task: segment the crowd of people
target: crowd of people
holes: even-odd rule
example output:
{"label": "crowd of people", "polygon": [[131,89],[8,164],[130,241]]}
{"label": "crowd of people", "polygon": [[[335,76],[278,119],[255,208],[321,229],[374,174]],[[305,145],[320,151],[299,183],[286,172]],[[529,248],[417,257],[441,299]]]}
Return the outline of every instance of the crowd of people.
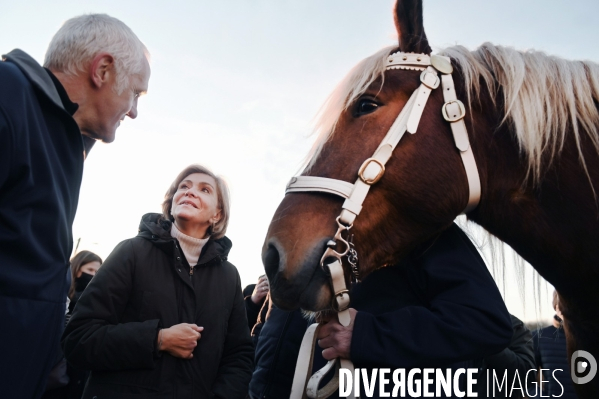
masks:
{"label": "crowd of people", "polygon": [[[289,398],[300,343],[309,321],[301,311],[282,311],[270,300],[268,279],[262,275],[255,284],[243,290],[237,268],[227,260],[232,244],[226,235],[230,214],[229,192],[225,180],[197,163],[184,168],[168,187],[160,212],[142,215],[137,236],[121,242],[105,260],[86,250],[72,257],[72,224],[77,206],[84,159],[96,141],[112,142],[123,117],[137,118],[137,99],[148,87],[150,72],[147,48],[124,23],[107,15],[91,14],[69,19],[52,38],[43,68],[21,49],[7,53],[0,64],[0,265],[0,354],[0,395],[4,398],[215,398],[228,399]],[[337,357],[349,358],[360,368],[473,367],[483,370],[518,371],[563,368],[559,384],[572,396],[562,331],[559,324],[559,299],[555,297],[556,325],[532,334],[520,320],[510,315],[480,254],[456,224],[411,252],[402,262],[378,269],[351,290],[351,324],[343,327],[335,318],[323,319],[314,360],[315,369]],[[480,383],[476,390],[482,398],[487,387]],[[550,384],[547,393],[560,393]]]}

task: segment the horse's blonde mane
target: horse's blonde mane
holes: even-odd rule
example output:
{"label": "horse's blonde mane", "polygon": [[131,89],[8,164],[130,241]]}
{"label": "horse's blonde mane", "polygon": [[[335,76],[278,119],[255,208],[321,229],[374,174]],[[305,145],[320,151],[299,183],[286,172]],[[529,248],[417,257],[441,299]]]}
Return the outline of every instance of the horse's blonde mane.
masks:
{"label": "horse's blonde mane", "polygon": [[456,61],[463,73],[468,94],[468,103],[479,97],[481,80],[486,86],[494,102],[501,88],[505,110],[503,121],[511,124],[521,149],[528,157],[529,172],[537,183],[540,179],[543,155],[548,153],[548,165],[563,148],[566,138],[566,133],[571,129],[579,154],[581,164],[588,175],[581,148],[581,134],[585,131],[597,151],[599,151],[599,113],[595,102],[599,102],[599,65],[589,61],[570,61],[533,50],[522,52],[511,48],[485,43],[476,50],[472,52],[461,46],[450,47],[440,52]]}
{"label": "horse's blonde mane", "polygon": [[[599,65],[589,61],[569,61],[537,51],[518,51],[512,48],[485,43],[473,52],[461,46],[446,48],[439,53],[451,57],[461,69],[464,77],[468,104],[480,98],[481,84],[485,84],[493,102],[502,93],[505,109],[503,123],[510,123],[521,149],[528,157],[529,173],[537,183],[540,179],[541,165],[547,166],[563,148],[566,138],[566,132],[571,131],[579,152],[581,164],[588,175],[581,148],[581,131],[585,133],[599,152],[599,114],[596,104],[599,100]],[[367,58],[354,67],[331,94],[319,114],[315,130],[318,136],[307,158],[307,166],[311,168],[325,144],[331,137],[341,113],[346,109],[379,77],[384,77],[387,56],[396,48],[387,47]],[[548,154],[549,162],[542,164],[543,154]]]}
{"label": "horse's blonde mane", "polygon": [[329,96],[317,116],[314,132],[318,135],[316,140],[306,159],[307,168],[310,168],[314,163],[326,142],[330,139],[342,112],[346,109],[379,77],[383,79],[381,85],[384,83],[384,74],[387,57],[397,46],[391,46],[382,49],[371,56],[366,58],[356,65],[343,79]]}

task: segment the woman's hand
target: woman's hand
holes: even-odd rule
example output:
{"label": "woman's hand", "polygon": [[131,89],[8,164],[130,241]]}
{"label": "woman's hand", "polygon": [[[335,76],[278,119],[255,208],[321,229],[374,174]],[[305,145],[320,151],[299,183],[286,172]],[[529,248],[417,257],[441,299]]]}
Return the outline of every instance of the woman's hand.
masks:
{"label": "woman's hand", "polygon": [[256,304],[260,304],[269,291],[269,285],[267,277],[264,275],[259,277],[258,283],[257,283],[251,296],[251,300]]}
{"label": "woman's hand", "polygon": [[193,358],[193,351],[197,345],[197,341],[201,338],[201,332],[205,329],[194,324],[181,323],[165,329],[161,330],[158,338],[159,350],[167,352],[176,357],[187,359]]}

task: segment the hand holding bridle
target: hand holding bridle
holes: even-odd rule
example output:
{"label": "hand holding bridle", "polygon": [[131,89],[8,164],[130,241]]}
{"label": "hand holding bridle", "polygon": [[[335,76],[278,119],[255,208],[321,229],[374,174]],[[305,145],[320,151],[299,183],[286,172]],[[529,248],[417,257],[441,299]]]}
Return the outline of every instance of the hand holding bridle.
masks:
{"label": "hand holding bridle", "polygon": [[339,323],[337,317],[333,317],[320,328],[318,334],[318,345],[323,348],[322,355],[326,360],[330,360],[338,358],[350,359],[350,352],[354,323],[357,312],[355,309],[351,308],[349,310],[351,321],[349,325],[345,327]]}
{"label": "hand holding bridle", "polygon": [[205,329],[194,324],[182,323],[173,326],[169,328],[163,329],[159,332],[158,340],[159,350],[167,352],[176,357],[187,359],[193,358],[193,351],[197,345],[197,341],[201,338],[201,332]]}

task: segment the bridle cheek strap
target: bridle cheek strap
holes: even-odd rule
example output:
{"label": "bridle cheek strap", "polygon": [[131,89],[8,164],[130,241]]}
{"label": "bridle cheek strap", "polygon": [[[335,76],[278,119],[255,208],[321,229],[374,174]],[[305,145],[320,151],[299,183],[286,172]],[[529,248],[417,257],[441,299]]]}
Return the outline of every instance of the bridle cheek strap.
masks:
{"label": "bridle cheek strap", "polygon": [[[362,209],[362,205],[371,187],[381,179],[385,171],[385,166],[406,131],[412,134],[416,132],[425,107],[432,91],[442,84],[445,103],[442,108],[442,115],[450,124],[455,144],[460,154],[466,173],[469,189],[468,204],[462,213],[467,213],[476,207],[480,200],[481,190],[480,179],[464,122],[465,110],[463,103],[457,99],[453,80],[451,74],[453,70],[449,58],[434,55],[408,54],[399,52],[389,55],[387,69],[408,69],[422,71],[420,76],[421,84],[402,109],[372,157],[364,161],[358,172],[358,177],[354,184],[335,179],[313,176],[301,176],[293,177],[287,186],[286,193],[307,192],[323,192],[336,195],[345,199],[337,221],[339,228],[321,260],[321,265],[330,275],[332,288],[334,295],[333,308],[338,311],[338,321],[344,326],[348,326],[351,321],[349,310],[349,293],[346,286],[341,258],[348,253],[349,245],[340,234],[344,231],[350,229]],[[306,331],[299,352],[290,399],[315,398],[328,398],[338,387],[338,371],[339,367],[348,369],[353,375],[354,367],[349,359],[337,359],[329,361],[325,367],[318,371],[307,381],[307,376],[311,374],[313,357],[319,325],[314,323]],[[331,370],[335,370],[335,376],[324,388],[318,389],[319,383]],[[336,252],[333,248],[339,241],[346,244],[346,251],[342,253]],[[349,398],[357,398],[353,388]]]}
{"label": "bridle cheek strap", "polygon": [[[329,398],[339,387],[339,379],[338,372],[339,368],[348,369],[353,376],[354,370],[353,362],[346,359],[337,359],[331,360],[321,369],[312,375],[312,367],[314,351],[317,344],[317,335],[321,324],[315,323],[310,326],[304,334],[297,359],[290,399],[301,399],[306,397],[314,399]],[[349,293],[346,287],[343,269],[340,259],[336,259],[335,261],[326,265],[330,275],[336,306],[338,319],[341,325],[347,327],[351,322],[351,317],[349,313],[349,306],[350,302]],[[319,389],[320,381],[333,370],[336,372],[333,377],[324,387]],[[352,392],[348,398],[353,399],[359,398]]]}
{"label": "bridle cheek strap", "polygon": [[[441,58],[451,67],[448,57],[418,55],[419,61],[409,59],[417,55],[409,54],[406,62],[414,61],[414,64],[402,64],[395,60],[390,68],[395,69],[401,68],[422,70],[421,77],[421,85],[412,95],[396,119],[383,140],[371,158],[366,159],[359,170],[358,178],[354,184],[339,180],[314,176],[299,176],[293,177],[287,186],[286,193],[303,192],[324,192],[344,197],[345,201],[342,206],[341,221],[348,226],[352,224],[361,211],[362,205],[371,186],[380,180],[384,173],[386,164],[404,134],[406,130],[412,134],[416,133],[418,125],[430,94],[441,83],[445,102],[442,108],[442,115],[450,124],[452,130],[454,141],[462,159],[468,183],[469,193],[468,201],[463,213],[467,213],[474,209],[480,201],[481,191],[480,178],[464,122],[465,108],[462,102],[457,99],[454,83],[451,75],[451,71],[439,65],[440,70],[432,65],[431,61],[437,64]],[[396,53],[389,56],[390,60],[403,53]],[[441,80],[437,75],[441,71]],[[421,67],[427,63],[427,68]]]}
{"label": "bridle cheek strap", "polygon": [[454,139],[455,144],[460,153],[466,173],[469,186],[469,198],[468,203],[463,212],[465,214],[476,208],[479,202],[481,194],[481,188],[480,179],[478,171],[471,146],[469,142],[466,126],[464,121],[465,113],[465,108],[463,103],[457,99],[457,97],[452,77],[448,73],[441,76],[445,104],[443,104],[442,113],[444,117],[450,124]]}

